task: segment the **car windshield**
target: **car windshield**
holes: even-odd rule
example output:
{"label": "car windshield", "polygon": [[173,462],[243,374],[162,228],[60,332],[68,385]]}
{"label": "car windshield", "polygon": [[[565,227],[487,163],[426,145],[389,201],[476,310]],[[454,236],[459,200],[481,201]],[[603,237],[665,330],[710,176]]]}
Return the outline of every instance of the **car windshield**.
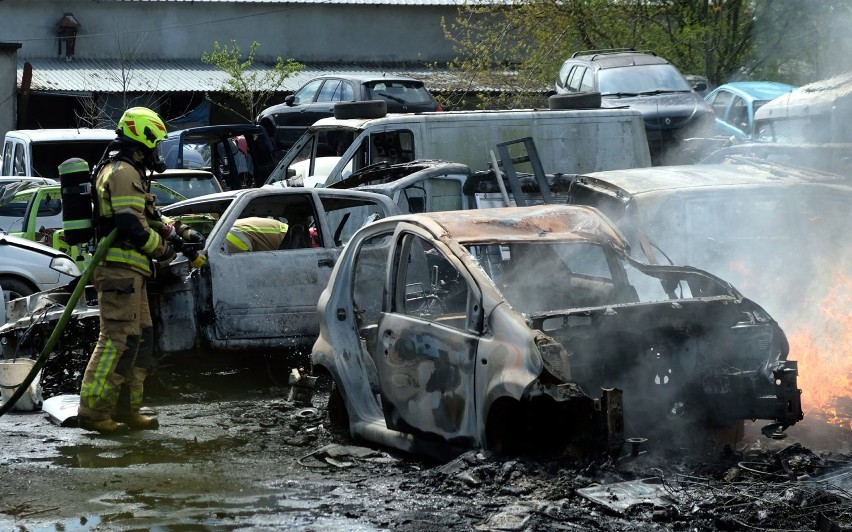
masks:
{"label": "car windshield", "polygon": [[387,100],[395,101],[399,103],[428,103],[432,101],[431,95],[423,85],[424,84],[418,82],[398,81],[382,81],[365,84],[367,91],[368,99]]}
{"label": "car windshield", "polygon": [[186,198],[191,198],[222,191],[215,182],[215,177],[211,174],[205,177],[195,176],[165,176],[163,175],[157,176],[156,181],[177,192]]}
{"label": "car windshield", "polygon": [[653,65],[642,65],[603,69],[599,70],[599,90],[603,96],[619,94],[641,94],[645,93],[679,91],[691,91],[690,87],[679,71],[670,64],[657,64]]}
{"label": "car windshield", "polygon": [[545,313],[560,310],[668,300],[673,298],[686,299],[698,296],[692,293],[688,282],[665,282],[636,268],[633,263],[608,248],[596,243],[572,241],[552,243],[517,243],[477,245],[469,246],[469,250],[512,307],[525,314]]}

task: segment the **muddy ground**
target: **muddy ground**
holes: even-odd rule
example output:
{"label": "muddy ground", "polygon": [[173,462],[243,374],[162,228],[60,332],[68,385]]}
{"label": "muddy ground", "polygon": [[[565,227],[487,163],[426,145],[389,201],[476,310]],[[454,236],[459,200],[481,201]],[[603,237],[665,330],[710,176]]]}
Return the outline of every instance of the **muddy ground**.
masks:
{"label": "muddy ground", "polygon": [[270,367],[263,361],[174,374],[148,396],[147,404],[159,414],[161,429],[110,438],[50,423],[42,412],[12,412],[0,417],[0,531],[179,530],[467,531],[471,530],[672,531],[725,530],[852,530],[852,433],[811,417],[789,430],[786,440],[772,440],[758,435],[760,425],[750,426],[745,443],[732,452],[698,452],[694,449],[666,448],[665,442],[646,442],[633,457],[629,449],[617,460],[532,459],[470,452],[444,464],[371,447],[330,428],[325,410],[329,383],[322,381],[310,407],[288,402],[287,367]]}

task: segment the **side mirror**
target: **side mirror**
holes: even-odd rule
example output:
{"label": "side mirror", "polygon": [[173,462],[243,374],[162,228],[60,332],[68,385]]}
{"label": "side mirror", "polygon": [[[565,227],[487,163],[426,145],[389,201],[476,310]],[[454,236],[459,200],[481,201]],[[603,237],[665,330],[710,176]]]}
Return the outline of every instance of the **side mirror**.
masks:
{"label": "side mirror", "polygon": [[293,106],[294,104],[295,99],[295,95],[292,94],[285,97],[284,102],[287,106]]}
{"label": "side mirror", "polygon": [[697,92],[699,92],[703,91],[707,89],[707,83],[705,82],[698,82],[693,86],[693,90]]}

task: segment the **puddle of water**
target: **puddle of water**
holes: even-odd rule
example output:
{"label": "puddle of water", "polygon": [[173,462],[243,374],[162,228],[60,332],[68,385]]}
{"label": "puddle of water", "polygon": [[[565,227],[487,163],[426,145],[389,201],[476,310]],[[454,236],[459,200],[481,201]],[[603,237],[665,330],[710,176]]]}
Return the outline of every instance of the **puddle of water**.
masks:
{"label": "puddle of water", "polygon": [[218,498],[197,496],[160,496],[138,493],[127,493],[117,498],[103,498],[98,501],[120,510],[33,526],[28,524],[25,529],[30,532],[86,532],[113,528],[147,530],[154,532],[183,532],[217,530],[230,530],[250,528],[305,530],[329,532],[378,532],[387,530],[345,515],[356,515],[336,506],[332,509],[323,502],[327,496],[328,487],[315,485],[310,489],[303,489],[262,496]]}
{"label": "puddle of water", "polygon": [[143,447],[123,447],[119,449],[106,449],[102,447],[81,445],[61,447],[57,449],[59,456],[49,459],[53,465],[71,468],[121,468],[138,465],[149,464],[180,463],[190,463],[196,460],[198,453],[188,453],[183,446],[171,444],[155,444],[150,443]]}

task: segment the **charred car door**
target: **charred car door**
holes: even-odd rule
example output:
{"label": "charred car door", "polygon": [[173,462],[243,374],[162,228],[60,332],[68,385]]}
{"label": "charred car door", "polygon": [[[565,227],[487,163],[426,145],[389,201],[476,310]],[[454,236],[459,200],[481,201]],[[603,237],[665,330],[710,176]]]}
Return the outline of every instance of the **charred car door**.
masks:
{"label": "charred car door", "polygon": [[[325,286],[342,247],[348,237],[364,224],[374,219],[395,213],[394,207],[387,198],[371,194],[356,195],[348,191],[262,191],[246,196],[220,223],[209,244],[209,301],[215,317],[209,327],[210,344],[215,348],[234,349],[270,346],[279,347],[306,345],[312,343],[319,331],[316,308],[320,293]],[[278,235],[274,250],[258,246],[248,252],[228,252],[228,232],[239,219],[249,217],[271,218],[287,225],[286,235]]]}
{"label": "charred car door", "polygon": [[443,245],[425,235],[407,231],[403,224],[398,232],[390,267],[388,294],[385,300],[385,310],[379,318],[374,351],[385,420],[389,428],[408,433],[431,433],[449,441],[470,443],[475,437],[477,428],[474,399],[474,365],[479,339],[474,315],[478,312],[479,291],[463,272],[461,264]]}

